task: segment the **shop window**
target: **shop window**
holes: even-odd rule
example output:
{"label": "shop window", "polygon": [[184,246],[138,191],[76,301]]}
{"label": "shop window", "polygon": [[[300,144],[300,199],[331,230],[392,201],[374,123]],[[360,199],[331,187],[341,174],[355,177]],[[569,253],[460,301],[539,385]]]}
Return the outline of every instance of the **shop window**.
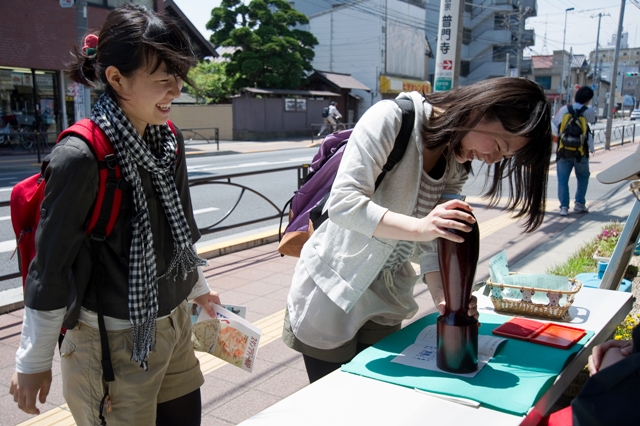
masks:
{"label": "shop window", "polygon": [[505,62],[507,53],[509,53],[513,54],[513,50],[511,46],[493,46],[493,53],[492,58],[493,62]]}
{"label": "shop window", "polygon": [[472,36],[471,29],[469,28],[464,27],[463,30],[463,36],[462,43],[466,45],[468,45],[470,44],[472,40]]}
{"label": "shop window", "polygon": [[466,77],[469,75],[470,71],[470,61],[466,60],[461,60],[460,65],[460,76],[465,77]]}
{"label": "shop window", "polygon": [[541,85],[542,88],[546,90],[550,90],[551,88],[551,76],[536,76],[535,79],[536,82]]}

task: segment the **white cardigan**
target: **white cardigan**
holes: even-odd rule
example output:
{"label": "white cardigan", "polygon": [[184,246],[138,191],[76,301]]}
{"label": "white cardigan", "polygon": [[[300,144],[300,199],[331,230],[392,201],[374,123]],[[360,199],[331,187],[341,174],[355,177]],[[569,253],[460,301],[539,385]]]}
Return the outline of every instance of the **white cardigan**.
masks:
{"label": "white cardigan", "polygon": [[[415,121],[410,142],[402,159],[385,177],[376,191],[375,182],[392,149],[401,125],[402,111],[396,103],[391,101],[381,101],[372,106],[363,116],[355,127],[344,152],[327,204],[329,218],[312,235],[301,251],[301,256],[308,274],[322,291],[337,305],[347,313],[379,273],[398,241],[373,237],[374,232],[384,214],[389,210],[409,216],[413,214],[421,180],[423,143],[420,131],[423,123],[427,124],[433,109],[418,92],[410,92],[398,96],[413,99],[415,110]],[[467,171],[450,156],[448,180],[443,193],[459,194],[467,178]],[[439,269],[436,249],[433,243],[431,250],[420,255],[421,274]]]}

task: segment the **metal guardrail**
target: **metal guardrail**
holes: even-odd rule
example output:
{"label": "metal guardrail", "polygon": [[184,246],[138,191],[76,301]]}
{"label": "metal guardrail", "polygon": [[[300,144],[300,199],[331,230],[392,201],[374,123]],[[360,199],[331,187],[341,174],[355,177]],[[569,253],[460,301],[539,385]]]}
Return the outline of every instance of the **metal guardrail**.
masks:
{"label": "metal guardrail", "polygon": [[[297,166],[292,166],[258,171],[189,179],[189,186],[193,187],[207,185],[226,185],[239,188],[240,191],[232,207],[211,225],[205,226],[199,229],[202,235],[225,231],[272,220],[279,219],[285,215],[284,207],[280,208],[271,200],[263,194],[243,184],[232,182],[233,179],[292,170],[298,170],[297,183],[298,188],[301,186],[308,173],[309,164],[304,164]],[[246,192],[252,193],[263,199],[266,203],[269,213],[261,217],[251,220],[235,224],[220,226],[237,208]],[[622,138],[622,143],[624,143],[624,138],[631,138],[631,142],[635,142],[635,124],[629,125],[618,126],[612,129],[612,139]],[[19,272],[9,274],[0,276],[0,281],[16,278],[20,276]],[[594,141],[598,142],[598,138],[604,138],[604,129],[598,129],[594,136]],[[9,207],[9,201],[1,201],[0,207]]]}
{"label": "metal guardrail", "polygon": [[207,130],[214,130],[214,141],[216,144],[218,152],[220,150],[219,141],[219,127],[200,127],[198,128],[180,128],[180,131],[184,134],[185,133],[189,133],[193,135],[190,139],[184,138],[186,143],[194,141],[193,136],[199,136],[202,140],[206,140],[208,144],[212,141],[200,133],[200,131]]}
{"label": "metal guardrail", "polygon": [[28,154],[37,153],[37,162],[41,163],[41,154],[46,152],[47,148],[54,146],[49,141],[49,136],[53,136],[54,143],[59,133],[55,132],[25,131],[1,133],[0,136],[0,146],[9,146],[13,150],[21,150]]}
{"label": "metal guardrail", "polygon": [[[233,202],[233,206],[214,223],[210,225],[199,228],[200,233],[203,235],[230,230],[275,219],[279,219],[285,215],[285,207],[280,208],[271,200],[263,194],[243,184],[232,182],[232,180],[244,177],[253,176],[292,170],[298,170],[297,183],[298,188],[302,185],[304,180],[308,173],[309,164],[305,164],[297,166],[292,166],[258,171],[189,179],[189,188],[193,187],[207,185],[227,185],[241,189],[236,200]],[[271,207],[264,216],[251,220],[229,225],[218,226],[223,222],[234,212],[247,192],[255,194],[266,202],[267,207]],[[0,276],[0,282],[20,277],[20,271]],[[0,201],[0,207],[9,207],[10,201]]]}
{"label": "metal guardrail", "polygon": [[[621,140],[621,145],[624,145],[624,138],[631,138],[631,142],[635,144],[636,124],[629,124],[612,127],[611,132],[611,140]],[[606,139],[606,128],[598,129],[593,131],[593,137],[594,143],[605,143]]]}
{"label": "metal guardrail", "polygon": [[[54,146],[60,132],[19,131],[19,132],[0,133],[0,147],[5,146],[9,146],[14,150],[22,150],[27,154],[37,153],[37,161],[41,163],[41,154],[46,153]],[[196,135],[209,144],[213,141],[216,144],[218,152],[220,150],[219,139],[219,127],[202,127],[198,128],[179,128],[183,134],[185,143],[194,142]],[[201,132],[205,130],[214,130],[214,135],[213,139],[205,137]],[[193,135],[188,140],[184,133]]]}

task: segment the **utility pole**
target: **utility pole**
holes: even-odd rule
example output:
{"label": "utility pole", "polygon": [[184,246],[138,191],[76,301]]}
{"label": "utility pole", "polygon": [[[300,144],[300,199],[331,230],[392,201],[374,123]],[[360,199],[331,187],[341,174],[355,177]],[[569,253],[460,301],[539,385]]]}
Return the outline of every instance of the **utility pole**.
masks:
{"label": "utility pole", "polygon": [[510,76],[510,55],[507,51],[506,56],[506,61],[505,72],[505,76],[508,77]]}
{"label": "utility pole", "polygon": [[524,15],[525,9],[524,4],[524,0],[520,0],[519,4],[518,21],[517,53],[516,77],[521,77],[521,68],[523,52],[523,46],[524,22],[525,20]]}
{"label": "utility pole", "polygon": [[573,60],[573,53],[572,48],[571,46],[570,51],[568,65],[568,75],[566,93],[566,103],[569,104],[571,100],[571,82],[572,80],[571,67]]}
{"label": "utility pole", "polygon": [[621,5],[616,40],[613,69],[611,80],[610,93],[610,102],[608,106],[608,114],[605,133],[605,150],[610,150],[613,109],[615,106],[615,90],[617,81],[618,60],[621,40],[622,27],[626,0],[621,0]]}
{"label": "utility pole", "polygon": [[573,7],[565,9],[565,18],[564,29],[562,49],[561,56],[561,74],[560,83],[558,87],[558,92],[560,99],[563,91],[564,81],[564,63],[565,51],[566,29],[567,15],[569,11],[576,9]]}
{"label": "utility pole", "polygon": [[598,102],[599,97],[600,81],[601,76],[600,75],[601,69],[602,68],[598,69],[598,59],[599,39],[601,20],[601,16],[611,16],[608,14],[598,13],[598,23],[597,38],[595,54],[594,63],[594,78],[596,87],[594,105],[595,110],[597,115],[599,115]]}
{"label": "utility pole", "polygon": [[[89,117],[91,112],[90,97],[90,88],[83,85],[78,85],[77,88],[74,101],[76,105],[75,112],[75,118],[77,122],[82,118]],[[81,49],[84,42],[84,37],[88,31],[87,14],[87,4],[86,0],[76,0],[77,33],[78,41],[78,48]]]}

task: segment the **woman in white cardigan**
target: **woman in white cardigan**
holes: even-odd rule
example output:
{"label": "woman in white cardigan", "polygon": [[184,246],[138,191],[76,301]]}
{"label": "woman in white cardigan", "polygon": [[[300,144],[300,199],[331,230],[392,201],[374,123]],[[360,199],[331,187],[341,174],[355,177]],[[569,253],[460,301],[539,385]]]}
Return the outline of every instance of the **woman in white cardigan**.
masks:
{"label": "woman in white cardigan", "polygon": [[[423,96],[416,92],[400,94],[399,98],[410,98],[414,103],[415,121],[409,145],[401,161],[389,172],[375,191],[375,182],[392,149],[402,121],[402,111],[394,101],[382,101],[372,106],[356,125],[346,147],[327,205],[329,217],[314,233],[304,246],[294,274],[288,300],[283,339],[287,345],[303,354],[310,381],[314,381],[349,361],[360,351],[399,329],[402,321],[416,314],[418,307],[412,292],[419,276],[427,283],[439,312],[444,312],[444,298],[439,270],[435,240],[440,237],[461,243],[462,238],[445,230],[450,227],[468,232],[474,220],[470,205],[458,199],[442,202],[460,193],[471,169],[471,161],[475,159],[494,166],[487,168],[487,196],[493,206],[500,200],[503,178],[508,181],[508,211],[525,218],[525,231],[530,232],[540,225],[544,217],[547,178],[552,146],[551,142],[550,107],[541,87],[533,82],[518,78],[497,78],[452,90]],[[477,317],[476,301],[473,297],[467,313]],[[414,258],[421,265],[418,277],[409,261]]]}

